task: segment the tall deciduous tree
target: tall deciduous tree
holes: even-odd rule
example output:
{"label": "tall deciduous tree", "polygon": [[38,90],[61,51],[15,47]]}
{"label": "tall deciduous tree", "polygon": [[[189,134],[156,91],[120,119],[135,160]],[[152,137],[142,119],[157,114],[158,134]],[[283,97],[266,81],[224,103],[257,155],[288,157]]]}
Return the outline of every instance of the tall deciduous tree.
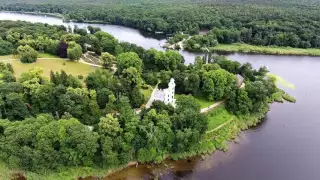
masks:
{"label": "tall deciduous tree", "polygon": [[28,45],[24,46],[19,46],[17,50],[19,54],[20,58],[20,61],[23,63],[31,63],[36,61],[37,59],[38,53],[33,48]]}
{"label": "tall deciduous tree", "polygon": [[102,64],[105,69],[109,69],[111,68],[113,63],[115,63],[116,59],[114,56],[106,52],[105,52],[101,54],[101,58]]}
{"label": "tall deciduous tree", "polygon": [[142,61],[139,57],[137,53],[131,52],[127,52],[129,53],[123,53],[117,56],[117,67],[119,72],[122,73],[123,70],[128,68],[133,67],[137,69],[140,74],[142,71]]}
{"label": "tall deciduous tree", "polygon": [[74,42],[70,42],[68,46],[67,53],[67,57],[71,60],[79,60],[81,58],[82,54],[82,47],[78,44],[77,44]]}

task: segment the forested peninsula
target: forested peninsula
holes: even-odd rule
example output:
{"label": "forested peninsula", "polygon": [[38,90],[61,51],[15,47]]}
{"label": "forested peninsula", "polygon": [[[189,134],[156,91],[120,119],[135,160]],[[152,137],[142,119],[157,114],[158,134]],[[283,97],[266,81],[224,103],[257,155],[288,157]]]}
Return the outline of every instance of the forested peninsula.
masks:
{"label": "forested peninsula", "polygon": [[[88,22],[99,22],[132,27],[154,35],[173,36],[183,33],[192,37],[185,41],[184,47],[176,46],[175,49],[183,48],[189,51],[198,51],[235,52],[268,54],[287,55],[301,55],[320,56],[320,37],[319,26],[320,16],[318,12],[320,11],[319,2],[310,0],[300,1],[281,0],[279,1],[263,1],[259,0],[253,1],[248,0],[242,1],[234,0],[212,1],[205,0],[191,1],[187,0],[159,1],[150,0],[146,1],[119,0],[107,1],[95,1],[89,2],[80,0],[68,1],[43,1],[34,0],[30,1],[2,1],[0,8],[1,10],[10,11],[58,14],[64,17],[65,21]],[[198,33],[204,30],[209,33],[198,35]]]}
{"label": "forested peninsula", "polygon": [[[169,50],[165,52],[152,49],[147,50],[133,44],[119,41],[111,35],[89,25],[88,30],[75,27],[73,31],[63,26],[53,26],[45,24],[16,21],[0,21],[1,32],[0,49],[0,128],[0,178],[9,179],[13,174],[20,173],[31,179],[68,179],[86,175],[103,176],[118,168],[133,164],[146,163],[157,164],[168,158],[174,160],[183,159],[220,150],[227,151],[227,142],[241,131],[259,123],[269,109],[269,104],[275,101],[281,102],[285,99],[291,101],[296,101],[276,86],[276,78],[269,75],[266,66],[256,70],[248,63],[243,64],[229,60],[222,56],[213,56],[197,57],[194,64],[185,65],[183,57],[177,51]],[[145,107],[153,88],[166,88],[171,77],[175,79],[176,87],[176,107],[156,100],[149,109]],[[221,102],[217,108],[202,113],[201,109],[216,103]],[[79,64],[88,66],[91,70],[86,73],[79,68]],[[97,60],[86,65],[88,56]],[[26,69],[30,64],[35,64],[34,68]],[[61,70],[68,65],[68,71]],[[240,82],[238,76],[243,77]],[[50,73],[44,74],[49,69]]]}

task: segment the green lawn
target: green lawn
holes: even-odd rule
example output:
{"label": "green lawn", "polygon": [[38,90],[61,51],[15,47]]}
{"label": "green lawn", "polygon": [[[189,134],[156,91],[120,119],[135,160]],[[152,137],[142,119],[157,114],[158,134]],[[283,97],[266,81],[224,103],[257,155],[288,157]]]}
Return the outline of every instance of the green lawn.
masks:
{"label": "green lawn", "polygon": [[246,44],[234,43],[236,44],[218,44],[217,46],[209,48],[211,50],[223,52],[230,52],[228,53],[235,52],[248,53],[263,54],[284,55],[297,55],[316,56],[320,56],[320,49],[310,48],[306,49],[298,48],[285,47],[267,46],[257,46]]}
{"label": "green lawn", "polygon": [[0,56],[0,61],[3,60],[9,60],[14,59],[18,59],[18,57],[13,55],[6,55],[4,56]]}
{"label": "green lawn", "polygon": [[28,64],[21,63],[19,60],[15,60],[9,61],[12,65],[16,76],[19,77],[22,73],[27,71],[35,67],[39,67],[43,69],[43,76],[50,78],[50,71],[58,71],[63,70],[68,74],[72,74],[73,76],[82,75],[85,77],[91,72],[95,71],[96,68],[90,66],[85,64],[80,63],[75,61],[71,61],[64,59],[48,59],[44,60],[38,59],[37,62]]}
{"label": "green lawn", "polygon": [[208,119],[208,131],[213,129],[226,122],[232,119],[233,117],[233,115],[228,112],[225,107],[226,106],[220,106],[213,110],[207,115]]}
{"label": "green lawn", "polygon": [[[213,102],[215,101],[210,101],[206,99],[203,95],[198,95],[194,96],[194,97],[199,104],[200,104],[202,110],[202,108],[205,108],[215,103]],[[175,99],[176,99],[181,96],[183,96],[179,94],[175,94]]]}
{"label": "green lawn", "polygon": [[151,96],[153,89],[150,85],[148,89],[145,89],[141,88],[141,91],[144,96],[145,100],[145,103],[147,103]]}
{"label": "green lawn", "polygon": [[39,53],[38,56],[38,58],[60,58],[58,56],[49,54],[47,53]]}

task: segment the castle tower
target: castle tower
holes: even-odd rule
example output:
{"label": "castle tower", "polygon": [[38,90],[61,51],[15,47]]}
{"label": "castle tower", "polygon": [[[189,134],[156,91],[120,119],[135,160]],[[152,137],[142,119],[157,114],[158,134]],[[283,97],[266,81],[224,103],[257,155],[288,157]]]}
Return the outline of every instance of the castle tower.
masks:
{"label": "castle tower", "polygon": [[171,78],[169,83],[168,85],[168,89],[165,90],[165,97],[164,102],[165,104],[169,104],[169,103],[173,106],[175,107],[175,101],[174,97],[175,93],[175,87],[176,85],[173,78]]}

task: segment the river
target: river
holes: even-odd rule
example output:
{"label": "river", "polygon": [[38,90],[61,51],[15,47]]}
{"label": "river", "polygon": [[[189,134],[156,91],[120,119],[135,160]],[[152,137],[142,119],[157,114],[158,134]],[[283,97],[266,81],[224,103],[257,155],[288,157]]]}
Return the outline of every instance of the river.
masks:
{"label": "river", "polygon": [[[162,174],[158,179],[167,180],[174,180],[178,179],[189,180],[209,180],[207,179],[219,180],[316,180],[320,179],[320,139],[320,96],[320,58],[316,57],[290,56],[249,55],[239,54],[228,55],[231,60],[236,60],[240,62],[249,62],[256,68],[262,65],[266,65],[272,73],[277,74],[295,85],[295,89],[283,88],[297,99],[297,103],[293,104],[286,103],[282,104],[275,103],[271,105],[271,110],[267,114],[264,122],[256,128],[241,133],[237,140],[238,143],[230,143],[229,149],[228,153],[216,152],[212,155],[208,156],[203,160],[199,158],[175,162],[168,161],[159,166],[140,165],[137,167],[128,168],[105,179],[111,180],[120,180],[149,179],[154,177],[153,174]],[[124,27],[109,25],[90,24],[90,25],[99,27],[122,41],[126,41],[137,44],[145,48],[152,48],[160,49],[165,40],[158,40],[144,36],[137,30]],[[63,23],[61,19],[50,17],[39,16],[9,13],[0,13],[0,20],[24,20],[34,22],[38,22],[61,25],[78,25],[80,28],[89,25],[84,23]],[[187,63],[191,63],[196,55],[193,53],[181,52],[184,56]]]}

